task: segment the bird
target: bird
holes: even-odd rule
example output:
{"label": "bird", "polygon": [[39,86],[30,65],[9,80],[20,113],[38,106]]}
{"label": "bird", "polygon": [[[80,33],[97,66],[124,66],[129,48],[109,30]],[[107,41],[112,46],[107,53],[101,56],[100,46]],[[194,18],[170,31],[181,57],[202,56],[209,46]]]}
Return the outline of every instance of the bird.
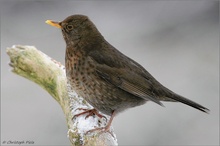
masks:
{"label": "bird", "polygon": [[61,29],[63,37],[66,43],[65,64],[67,81],[78,95],[82,96],[88,103],[94,107],[93,109],[88,109],[81,113],[77,114],[77,116],[88,113],[87,117],[94,114],[100,117],[104,117],[99,112],[110,116],[110,119],[105,127],[97,128],[92,130],[95,130],[109,131],[113,118],[121,112],[127,109],[145,104],[147,101],[151,101],[159,105],[163,106],[162,101],[173,102],[180,102],[206,113],[208,113],[209,109],[168,89],[159,82],[142,66],[138,63],[122,53],[109,43],[99,31],[93,22],[89,18],[87,15],[75,14],[70,16],[69,16],[62,21],[47,20],[46,23],[53,26]]}

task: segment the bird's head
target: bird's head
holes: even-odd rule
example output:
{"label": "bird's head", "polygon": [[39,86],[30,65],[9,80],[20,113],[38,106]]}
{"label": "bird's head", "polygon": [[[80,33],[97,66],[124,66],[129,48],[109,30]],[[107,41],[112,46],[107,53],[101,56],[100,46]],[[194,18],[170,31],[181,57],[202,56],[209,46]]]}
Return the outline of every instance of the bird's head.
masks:
{"label": "bird's head", "polygon": [[79,42],[79,40],[84,40],[84,42],[90,40],[90,41],[99,36],[101,36],[101,35],[95,26],[89,19],[87,16],[83,15],[72,15],[60,22],[55,21],[51,20],[47,20],[46,23],[50,25],[61,29],[64,39],[65,40],[67,45],[70,45],[75,44]]}

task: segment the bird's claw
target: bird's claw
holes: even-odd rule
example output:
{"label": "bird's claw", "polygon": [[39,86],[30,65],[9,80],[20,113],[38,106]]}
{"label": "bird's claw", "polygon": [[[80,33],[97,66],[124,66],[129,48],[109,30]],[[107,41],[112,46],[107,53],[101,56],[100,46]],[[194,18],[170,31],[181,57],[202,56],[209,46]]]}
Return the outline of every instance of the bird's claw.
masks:
{"label": "bird's claw", "polygon": [[88,115],[86,115],[85,119],[86,119],[90,116],[96,115],[97,116],[100,118],[104,118],[107,122],[107,118],[104,116],[100,114],[99,113],[96,109],[89,109],[79,108],[76,110],[82,110],[85,112],[82,112],[73,116],[73,119],[77,117],[88,113]]}

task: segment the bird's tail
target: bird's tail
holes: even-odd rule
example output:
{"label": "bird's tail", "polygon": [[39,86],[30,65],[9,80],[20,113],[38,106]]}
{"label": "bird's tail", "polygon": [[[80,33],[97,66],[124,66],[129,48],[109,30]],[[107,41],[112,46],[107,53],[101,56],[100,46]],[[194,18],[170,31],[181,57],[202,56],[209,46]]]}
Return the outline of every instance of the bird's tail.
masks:
{"label": "bird's tail", "polygon": [[173,93],[172,96],[170,96],[168,97],[175,101],[180,102],[192,107],[197,109],[206,113],[209,113],[209,109],[193,101],[186,98],[175,93]]}

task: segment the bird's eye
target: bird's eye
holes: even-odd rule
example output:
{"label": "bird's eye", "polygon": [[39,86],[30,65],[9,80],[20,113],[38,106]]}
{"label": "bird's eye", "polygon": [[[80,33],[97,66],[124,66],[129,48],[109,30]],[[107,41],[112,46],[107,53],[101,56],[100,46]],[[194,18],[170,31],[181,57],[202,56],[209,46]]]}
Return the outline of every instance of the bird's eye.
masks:
{"label": "bird's eye", "polygon": [[66,28],[68,31],[72,30],[73,28],[73,26],[71,25],[67,25]]}

